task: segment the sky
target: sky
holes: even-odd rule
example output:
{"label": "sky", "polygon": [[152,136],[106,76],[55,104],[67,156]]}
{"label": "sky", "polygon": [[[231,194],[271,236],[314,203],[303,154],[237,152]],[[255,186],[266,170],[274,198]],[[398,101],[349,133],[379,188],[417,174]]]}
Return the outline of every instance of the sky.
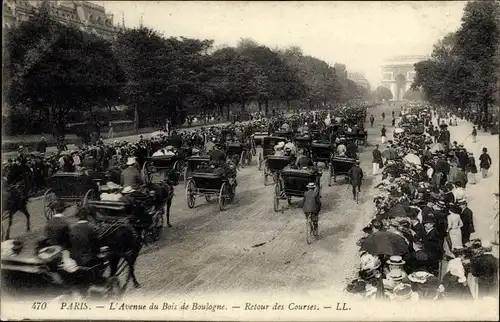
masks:
{"label": "sky", "polygon": [[379,86],[381,77],[381,65],[386,58],[402,55],[430,55],[433,45],[445,35],[459,28],[465,2],[459,1],[409,2],[309,2],[211,1],[92,1],[105,6],[106,10],[114,14],[115,23],[121,22],[123,15],[126,27],[138,27],[142,17],[143,25],[159,31],[166,37],[172,36],[215,40],[215,47],[224,45],[235,46],[241,38],[250,38],[261,44],[272,48],[301,47],[304,54],[314,56],[324,60],[330,64],[339,63],[345,64],[350,72],[362,72],[373,87]]}

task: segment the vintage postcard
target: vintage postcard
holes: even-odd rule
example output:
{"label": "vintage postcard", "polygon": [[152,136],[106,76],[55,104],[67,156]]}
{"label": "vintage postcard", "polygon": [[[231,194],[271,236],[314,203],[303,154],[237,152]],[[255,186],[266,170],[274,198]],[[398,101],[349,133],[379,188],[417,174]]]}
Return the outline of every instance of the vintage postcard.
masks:
{"label": "vintage postcard", "polygon": [[500,67],[500,3],[495,1],[366,2],[262,1],[87,1],[3,0],[2,185],[1,320],[242,320],[261,321],[499,320],[499,222],[498,218]]}

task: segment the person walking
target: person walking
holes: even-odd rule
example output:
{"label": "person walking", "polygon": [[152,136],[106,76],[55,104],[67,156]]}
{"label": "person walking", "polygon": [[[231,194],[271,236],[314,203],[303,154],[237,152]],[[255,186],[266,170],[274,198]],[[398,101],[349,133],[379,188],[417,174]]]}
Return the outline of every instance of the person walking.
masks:
{"label": "person walking", "polygon": [[44,136],[43,135],[37,145],[37,151],[43,155],[44,157],[48,146],[48,144]]}
{"label": "person walking", "polygon": [[370,117],[370,126],[373,127],[375,118],[374,119],[373,113]]}
{"label": "person walking", "polygon": [[360,193],[360,188],[362,183],[363,177],[363,172],[359,165],[360,165],[360,161],[356,160],[355,164],[348,172],[348,176],[350,180],[352,187],[353,199],[356,200],[356,195]]}
{"label": "person walking", "polygon": [[467,202],[466,200],[462,200],[458,202],[458,204],[461,210],[460,214],[460,218],[463,224],[461,228],[462,244],[464,245],[470,241],[470,238],[471,234],[475,232],[474,223],[474,218],[472,210],[468,207]]}
{"label": "person walking", "polygon": [[487,178],[489,167],[490,169],[491,163],[492,163],[491,158],[487,152],[487,148],[483,146],[482,153],[479,159],[480,163],[481,175],[482,173],[482,178]]}
{"label": "person walking", "polygon": [[383,112],[382,115],[382,120],[385,121],[385,112]]}
{"label": "person walking", "polygon": [[447,229],[449,240],[451,241],[450,250],[452,251],[457,248],[461,248],[463,247],[462,243],[462,239],[461,230],[463,226],[463,223],[460,216],[461,209],[457,207],[452,207],[447,217]]}
{"label": "person walking", "polygon": [[386,139],[386,133],[387,131],[384,124],[381,130],[381,143],[384,144]]}
{"label": "person walking", "polygon": [[304,193],[303,210],[306,217],[306,220],[312,224],[312,231],[315,238],[319,237],[318,230],[319,213],[321,209],[321,199],[319,191],[316,187],[315,183],[312,182],[307,185],[308,190]]}
{"label": "person walking", "polygon": [[477,130],[475,126],[473,126],[473,129],[471,134],[473,143],[476,143],[477,139]]}
{"label": "person walking", "polygon": [[381,166],[379,165],[383,163],[382,158],[382,154],[380,150],[379,151],[379,146],[380,145],[376,144],[375,148],[372,152],[372,159],[373,171],[373,175],[377,175]]}

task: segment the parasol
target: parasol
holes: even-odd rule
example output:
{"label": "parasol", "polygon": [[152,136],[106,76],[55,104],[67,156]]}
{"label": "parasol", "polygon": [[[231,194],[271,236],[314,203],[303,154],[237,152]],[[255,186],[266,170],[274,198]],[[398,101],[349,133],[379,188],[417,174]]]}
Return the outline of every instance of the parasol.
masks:
{"label": "parasol", "polygon": [[399,133],[397,134],[402,133],[404,132],[404,129],[400,128],[395,128],[394,131],[394,133]]}
{"label": "parasol", "polygon": [[411,164],[420,165],[422,164],[420,157],[415,154],[412,153],[408,153],[404,158],[405,161]]}
{"label": "parasol", "polygon": [[443,151],[445,150],[444,146],[440,143],[436,143],[430,148],[430,152],[433,153],[434,153],[438,151]]}
{"label": "parasol", "polygon": [[409,252],[408,245],[405,241],[404,238],[394,233],[385,231],[378,231],[371,234],[365,238],[361,244],[360,249],[368,252],[373,255],[389,255],[387,256],[402,255]]}

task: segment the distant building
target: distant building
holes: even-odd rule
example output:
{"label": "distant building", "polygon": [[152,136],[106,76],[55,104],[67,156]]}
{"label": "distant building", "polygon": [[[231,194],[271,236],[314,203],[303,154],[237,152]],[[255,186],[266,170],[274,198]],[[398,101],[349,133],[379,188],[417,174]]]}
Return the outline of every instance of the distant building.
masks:
{"label": "distant building", "polygon": [[348,79],[353,81],[358,85],[367,89],[370,89],[370,85],[368,81],[362,73],[354,72],[349,72],[348,75]]}
{"label": "distant building", "polygon": [[20,22],[28,20],[30,16],[37,12],[42,3],[45,1],[48,6],[51,17],[55,20],[65,25],[71,24],[82,30],[107,39],[113,38],[124,26],[115,25],[113,19],[113,14],[107,13],[104,7],[88,1],[58,1],[35,0],[30,1],[24,0],[3,0],[3,29],[7,30],[14,27]]}
{"label": "distant building", "polygon": [[382,85],[391,90],[394,100],[402,100],[405,94],[410,88],[416,74],[414,66],[417,62],[428,59],[428,56],[416,55],[411,56],[399,56],[388,59],[382,64]]}

